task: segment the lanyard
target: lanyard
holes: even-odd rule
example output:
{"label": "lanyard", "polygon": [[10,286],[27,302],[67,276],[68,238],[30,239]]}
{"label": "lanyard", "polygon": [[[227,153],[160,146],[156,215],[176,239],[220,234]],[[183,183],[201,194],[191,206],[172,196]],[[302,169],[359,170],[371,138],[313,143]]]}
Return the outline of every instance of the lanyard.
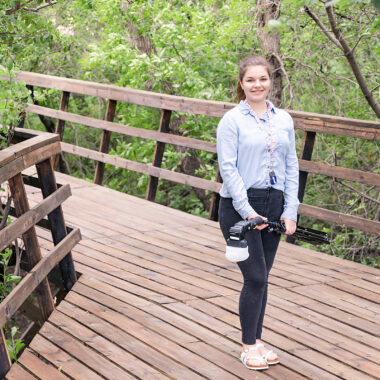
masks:
{"label": "lanyard", "polygon": [[269,171],[270,183],[273,185],[277,183],[276,175],[273,169],[274,163],[274,154],[275,140],[274,127],[272,118],[270,105],[266,102],[267,108],[268,119],[269,127],[269,132],[265,127],[265,126],[250,105],[246,99],[245,103],[249,108],[251,114],[255,119],[260,129],[265,135],[266,143],[267,143],[268,151],[270,154],[270,173]]}

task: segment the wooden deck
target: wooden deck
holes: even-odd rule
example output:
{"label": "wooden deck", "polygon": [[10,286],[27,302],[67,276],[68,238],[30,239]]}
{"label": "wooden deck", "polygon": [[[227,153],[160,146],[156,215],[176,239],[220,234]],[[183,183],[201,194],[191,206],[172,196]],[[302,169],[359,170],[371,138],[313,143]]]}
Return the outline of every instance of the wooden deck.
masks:
{"label": "wooden deck", "polygon": [[[245,369],[239,361],[240,333],[237,309],[242,279],[236,265],[224,260],[224,242],[217,223],[194,216],[57,173],[58,183],[70,183],[74,195],[63,204],[67,224],[80,227],[83,239],[73,253],[77,272],[82,274],[73,289],[59,305],[8,374],[8,379],[135,379],[245,379],[350,379],[355,380],[380,378],[380,274],[379,270],[281,242],[269,283],[269,297],[262,338],[279,353],[281,363],[263,372],[255,372]],[[38,229],[41,245],[46,251],[52,248],[51,238],[45,230]],[[41,199],[40,190],[28,187],[31,205]]]}

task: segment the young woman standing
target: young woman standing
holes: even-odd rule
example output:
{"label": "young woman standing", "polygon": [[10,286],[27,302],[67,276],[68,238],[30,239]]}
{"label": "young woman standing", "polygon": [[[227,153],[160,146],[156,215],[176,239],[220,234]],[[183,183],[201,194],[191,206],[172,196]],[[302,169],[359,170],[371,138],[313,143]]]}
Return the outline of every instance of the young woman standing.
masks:
{"label": "young woman standing", "polygon": [[[284,220],[286,227],[286,234],[292,235],[296,229],[297,211],[299,203],[297,196],[299,171],[295,145],[294,128],[292,118],[286,111],[276,108],[267,98],[271,84],[271,66],[262,56],[247,57],[241,64],[237,91],[238,105],[226,113],[219,123],[217,131],[217,149],[220,172],[223,179],[223,185],[220,192],[219,222],[226,241],[229,236],[229,228],[242,219],[248,220],[260,215],[264,220]],[[261,340],[263,321],[267,299],[268,275],[274,261],[280,238],[277,233],[269,232],[265,224],[246,234],[248,244],[249,258],[237,263],[244,277],[244,282],[239,301],[239,313],[242,331],[242,343],[241,360],[247,368],[257,370],[266,369],[271,365],[279,363],[278,355],[266,348]]]}

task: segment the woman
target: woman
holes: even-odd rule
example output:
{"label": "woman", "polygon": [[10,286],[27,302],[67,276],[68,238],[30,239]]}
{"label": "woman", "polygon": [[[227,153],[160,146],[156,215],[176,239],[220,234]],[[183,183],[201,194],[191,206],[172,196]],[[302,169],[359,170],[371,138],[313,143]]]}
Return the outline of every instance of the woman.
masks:
{"label": "woman", "polygon": [[[224,237],[228,239],[230,226],[243,219],[247,220],[259,216],[266,220],[284,220],[287,235],[295,233],[298,207],[298,161],[296,153],[293,121],[288,113],[275,107],[267,98],[271,83],[271,66],[262,56],[247,57],[241,64],[237,89],[238,105],[226,113],[219,123],[217,131],[217,144],[218,160],[223,183],[220,193],[219,220]],[[245,235],[248,243],[249,258],[237,263],[244,277],[244,282],[239,301],[239,312],[242,331],[242,343],[241,360],[247,368],[257,370],[266,369],[271,365],[279,363],[278,355],[266,348],[261,340],[262,328],[267,298],[267,285],[268,275],[273,263],[280,237],[277,233],[269,231],[264,224]]]}

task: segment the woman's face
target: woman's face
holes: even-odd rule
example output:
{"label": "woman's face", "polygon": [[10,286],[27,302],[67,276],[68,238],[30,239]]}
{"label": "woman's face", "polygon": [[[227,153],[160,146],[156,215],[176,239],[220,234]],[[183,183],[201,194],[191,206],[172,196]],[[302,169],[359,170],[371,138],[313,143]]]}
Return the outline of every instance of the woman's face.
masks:
{"label": "woman's face", "polygon": [[260,103],[266,100],[270,89],[271,82],[266,66],[256,65],[254,66],[249,66],[246,71],[244,76],[240,84],[245,94],[246,98],[249,103]]}

